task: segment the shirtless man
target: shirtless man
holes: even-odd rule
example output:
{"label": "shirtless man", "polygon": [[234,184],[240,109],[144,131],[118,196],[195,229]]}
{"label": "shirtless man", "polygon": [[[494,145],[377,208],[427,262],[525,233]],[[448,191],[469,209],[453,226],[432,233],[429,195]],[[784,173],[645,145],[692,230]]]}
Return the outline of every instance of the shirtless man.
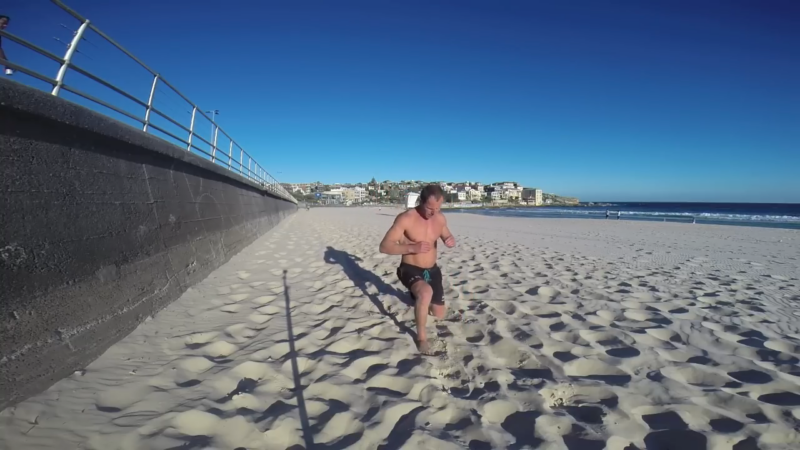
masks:
{"label": "shirtless man", "polygon": [[430,354],[430,346],[427,339],[426,325],[428,312],[439,319],[444,318],[445,310],[441,269],[436,264],[438,239],[441,239],[446,247],[451,248],[455,246],[455,240],[447,225],[447,221],[440,211],[444,195],[440,186],[432,184],[423,188],[419,198],[419,206],[399,214],[381,242],[379,249],[381,253],[392,255],[402,255],[401,262],[397,270],[398,278],[405,287],[409,289],[415,301],[415,316],[417,328],[417,347],[422,354]]}

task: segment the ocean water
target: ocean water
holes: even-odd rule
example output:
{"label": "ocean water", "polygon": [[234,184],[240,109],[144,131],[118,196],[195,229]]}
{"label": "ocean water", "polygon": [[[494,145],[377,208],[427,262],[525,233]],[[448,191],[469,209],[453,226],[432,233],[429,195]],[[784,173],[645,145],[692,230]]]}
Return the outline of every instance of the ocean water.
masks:
{"label": "ocean water", "polygon": [[800,229],[800,204],[715,203],[666,203],[654,202],[644,203],[622,202],[603,202],[605,206],[590,206],[586,204],[570,207],[560,206],[478,209],[450,210],[491,216],[565,218],[580,218],[605,220],[606,211],[610,212],[609,220],[617,220],[617,211],[620,211],[620,220],[633,220],[683,222],[695,222],[699,224],[717,224]]}

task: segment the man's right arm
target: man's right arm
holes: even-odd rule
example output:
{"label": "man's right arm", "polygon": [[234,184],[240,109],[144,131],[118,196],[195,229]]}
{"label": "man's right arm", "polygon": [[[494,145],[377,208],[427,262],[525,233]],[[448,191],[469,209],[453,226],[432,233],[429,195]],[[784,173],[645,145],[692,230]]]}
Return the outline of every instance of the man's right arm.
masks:
{"label": "man's right arm", "polygon": [[392,255],[402,255],[414,253],[414,244],[409,244],[405,238],[405,220],[402,213],[395,220],[392,226],[387,232],[380,244],[379,249],[381,253]]}

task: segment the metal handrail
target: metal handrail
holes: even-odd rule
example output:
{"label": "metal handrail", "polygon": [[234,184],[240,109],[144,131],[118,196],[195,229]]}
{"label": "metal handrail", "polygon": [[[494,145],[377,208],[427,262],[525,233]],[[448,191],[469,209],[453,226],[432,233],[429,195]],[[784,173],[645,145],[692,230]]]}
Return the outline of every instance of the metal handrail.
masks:
{"label": "metal handrail", "polygon": [[[79,21],[80,25],[68,46],[64,56],[60,57],[22,38],[0,29],[0,35],[60,64],[58,72],[54,79],[31,69],[0,58],[0,66],[5,66],[52,85],[51,95],[58,96],[63,89],[120,114],[141,124],[144,132],[152,134],[151,128],[185,145],[186,151],[195,151],[209,158],[212,162],[239,174],[259,184],[270,193],[297,204],[297,200],[224,130],[198,106],[160,75],[115,41],[84,17],[59,0],[49,0]],[[142,100],[83,68],[77,66],[71,61],[87,29],[92,30],[138,64],[152,75],[149,97],[146,101]],[[144,116],[139,116],[64,83],[65,76],[70,70],[74,71],[132,101],[139,106],[145,108]],[[186,102],[192,107],[191,123],[187,127],[154,106],[154,99],[158,85],[164,85]],[[213,125],[214,132],[211,143],[196,133],[195,128],[197,112]],[[180,137],[151,122],[152,112],[188,133],[186,138]],[[218,138],[221,133],[230,141],[227,149],[218,147]],[[210,152],[199,148],[194,142],[198,139],[209,146]],[[235,158],[236,154],[234,147],[238,150],[238,160]]]}

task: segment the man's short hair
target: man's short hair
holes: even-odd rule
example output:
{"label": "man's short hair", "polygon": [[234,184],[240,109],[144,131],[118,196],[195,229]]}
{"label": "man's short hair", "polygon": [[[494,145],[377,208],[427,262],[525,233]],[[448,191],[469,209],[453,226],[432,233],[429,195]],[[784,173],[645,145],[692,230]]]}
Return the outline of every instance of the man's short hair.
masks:
{"label": "man's short hair", "polygon": [[419,203],[420,205],[424,205],[431,197],[436,199],[443,198],[444,193],[440,185],[436,184],[429,184],[423,188],[420,194]]}
{"label": "man's short hair", "polygon": [[5,19],[8,21],[6,22],[10,22],[10,17],[5,15],[0,15],[0,19]]}

